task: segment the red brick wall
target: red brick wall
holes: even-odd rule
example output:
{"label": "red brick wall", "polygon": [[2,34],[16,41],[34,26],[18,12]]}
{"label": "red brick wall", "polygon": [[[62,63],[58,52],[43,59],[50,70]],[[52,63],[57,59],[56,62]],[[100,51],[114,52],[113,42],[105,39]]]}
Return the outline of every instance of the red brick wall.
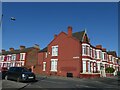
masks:
{"label": "red brick wall", "polygon": [[35,49],[33,49],[30,51],[26,53],[26,59],[25,62],[26,60],[25,65],[27,67],[29,67],[37,65],[38,59],[38,51],[40,50],[33,48]]}
{"label": "red brick wall", "polygon": [[[50,70],[51,66],[49,65],[51,65],[50,60],[53,59],[57,58],[58,60],[58,69],[57,73],[54,73],[55,76],[55,74],[61,76],[66,76],[66,73],[69,72],[73,73],[73,76],[78,77],[80,72],[82,72],[82,67],[81,62],[82,64],[81,60],[82,62],[81,55],[81,45],[79,41],[74,38],[66,36],[68,35],[66,34],[62,32],[62,33],[59,34],[48,46],[48,58],[44,60],[44,61],[48,62],[46,64],[46,72],[44,72],[48,75],[52,74],[53,75],[52,71],[51,73]],[[52,57],[52,46],[56,46],[54,45],[58,45],[58,57]],[[38,55],[38,59],[41,64],[41,71],[42,69],[42,64],[44,56],[45,53],[39,53]],[[81,57],[79,58],[72,58],[74,57]],[[43,73],[43,71],[40,72]]]}

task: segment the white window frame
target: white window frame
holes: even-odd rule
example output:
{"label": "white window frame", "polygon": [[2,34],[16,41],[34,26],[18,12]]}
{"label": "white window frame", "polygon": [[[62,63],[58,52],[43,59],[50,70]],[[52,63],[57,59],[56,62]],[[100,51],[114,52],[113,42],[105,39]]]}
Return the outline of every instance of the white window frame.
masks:
{"label": "white window frame", "polygon": [[1,61],[4,61],[5,57],[5,55],[2,55],[2,57]]}
{"label": "white window frame", "polygon": [[82,45],[82,55],[86,55],[87,51],[87,50],[86,47],[87,49],[86,45]]}
{"label": "white window frame", "polygon": [[90,56],[90,47],[88,45],[87,50],[87,55]]}
{"label": "white window frame", "polygon": [[90,55],[92,58],[92,48],[90,46]]}
{"label": "white window frame", "polygon": [[[56,72],[57,72],[58,60],[59,59],[51,59],[51,70],[49,71]],[[54,63],[52,63],[52,62],[53,62]],[[52,65],[53,64],[53,67]]]}
{"label": "white window frame", "polygon": [[12,55],[7,55],[7,61],[11,61],[12,57]]}
{"label": "white window frame", "polygon": [[46,59],[48,57],[48,53],[46,51],[45,56]]}
{"label": "white window frame", "polygon": [[43,71],[46,71],[46,62],[43,62]]}
{"label": "white window frame", "polygon": [[[58,45],[52,46],[52,56],[58,56]],[[55,48],[57,48],[56,50]],[[55,50],[54,50],[55,49]]]}
{"label": "white window frame", "polygon": [[12,54],[11,60],[16,60],[16,54]]}
{"label": "white window frame", "polygon": [[25,57],[26,53],[20,53],[20,60],[25,60]]}
{"label": "white window frame", "polygon": [[83,61],[83,73],[86,73],[86,61]]}

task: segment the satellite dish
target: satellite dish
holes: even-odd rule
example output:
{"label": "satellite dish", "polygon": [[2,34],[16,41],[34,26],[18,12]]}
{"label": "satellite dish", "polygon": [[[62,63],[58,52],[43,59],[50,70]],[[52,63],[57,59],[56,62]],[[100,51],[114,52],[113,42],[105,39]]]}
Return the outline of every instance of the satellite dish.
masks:
{"label": "satellite dish", "polygon": [[15,21],[16,20],[15,17],[11,17],[11,20]]}

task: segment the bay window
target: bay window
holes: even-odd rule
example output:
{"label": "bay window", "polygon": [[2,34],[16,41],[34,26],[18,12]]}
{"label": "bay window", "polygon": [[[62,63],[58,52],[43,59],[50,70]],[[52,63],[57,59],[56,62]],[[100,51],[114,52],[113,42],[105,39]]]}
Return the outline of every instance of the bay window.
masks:
{"label": "bay window", "polygon": [[13,54],[11,58],[11,60],[16,60],[16,54]]}
{"label": "bay window", "polygon": [[85,45],[82,45],[82,54],[85,55],[87,54],[86,47]]}

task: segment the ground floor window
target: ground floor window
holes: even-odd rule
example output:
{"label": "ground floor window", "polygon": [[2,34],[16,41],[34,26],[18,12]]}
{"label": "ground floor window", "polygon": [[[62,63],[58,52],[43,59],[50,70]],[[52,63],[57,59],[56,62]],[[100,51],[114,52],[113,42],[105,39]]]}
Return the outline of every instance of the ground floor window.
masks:
{"label": "ground floor window", "polygon": [[58,59],[51,59],[51,71],[57,71],[57,65]]}
{"label": "ground floor window", "polygon": [[83,61],[83,73],[87,72],[86,71],[86,61]]}
{"label": "ground floor window", "polygon": [[90,62],[88,62],[88,71],[90,74],[91,69],[90,71]]}
{"label": "ground floor window", "polygon": [[46,71],[46,62],[43,62],[43,71]]}

